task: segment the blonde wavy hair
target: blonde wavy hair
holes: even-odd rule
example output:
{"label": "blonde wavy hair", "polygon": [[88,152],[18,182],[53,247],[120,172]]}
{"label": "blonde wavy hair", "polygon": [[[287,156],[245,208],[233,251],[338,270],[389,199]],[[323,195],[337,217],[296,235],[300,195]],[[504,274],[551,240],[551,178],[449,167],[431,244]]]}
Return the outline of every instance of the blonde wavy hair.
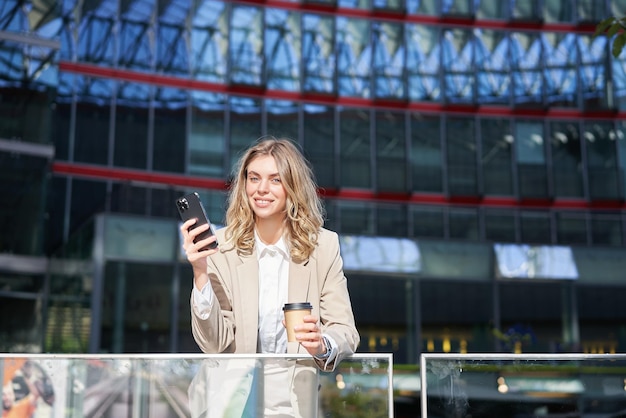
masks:
{"label": "blonde wavy hair", "polygon": [[300,262],[307,260],[317,244],[318,236],[324,221],[324,209],[317,191],[317,186],[311,166],[294,142],[287,138],[261,137],[243,154],[234,168],[233,179],[228,192],[226,219],[226,239],[234,244],[239,254],[250,255],[254,251],[255,240],[254,235],[255,217],[246,193],[247,169],[250,163],[256,158],[262,156],[272,156],[276,163],[281,181],[286,193],[285,236],[293,261]]}

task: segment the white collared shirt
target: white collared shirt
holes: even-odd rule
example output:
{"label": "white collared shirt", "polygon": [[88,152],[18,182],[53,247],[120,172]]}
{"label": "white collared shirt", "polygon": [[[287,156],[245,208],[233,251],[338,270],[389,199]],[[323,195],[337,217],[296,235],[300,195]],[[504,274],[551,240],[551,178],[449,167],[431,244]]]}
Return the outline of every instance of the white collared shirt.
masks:
{"label": "white collared shirt", "polygon": [[275,245],[266,245],[259,238],[255,230],[255,243],[259,269],[259,290],[258,337],[257,351],[261,353],[287,353],[287,332],[282,323],[283,317],[282,308],[287,301],[288,295],[289,251],[282,236]]}

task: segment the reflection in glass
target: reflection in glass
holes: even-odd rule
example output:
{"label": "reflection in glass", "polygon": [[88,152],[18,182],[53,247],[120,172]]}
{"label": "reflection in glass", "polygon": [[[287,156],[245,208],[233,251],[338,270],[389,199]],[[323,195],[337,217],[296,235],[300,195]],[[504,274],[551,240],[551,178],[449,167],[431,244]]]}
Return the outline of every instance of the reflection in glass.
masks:
{"label": "reflection in glass", "polygon": [[546,68],[544,72],[546,95],[547,100],[551,104],[560,106],[577,107],[577,100],[578,80],[577,76],[578,56],[576,44],[576,35],[572,33],[561,33],[545,32],[541,35],[543,47],[544,64]]}
{"label": "reflection in glass", "polygon": [[585,108],[590,110],[607,108],[608,103],[612,103],[612,97],[608,97],[612,92],[607,91],[607,76],[606,71],[608,70],[606,62],[607,54],[607,37],[601,36],[591,39],[591,35],[577,34],[577,47],[580,53],[580,63],[577,72],[580,79],[580,88]]}
{"label": "reflection in glass", "polygon": [[337,42],[337,49],[338,93],[343,96],[353,96],[365,98],[371,98],[370,72],[372,59],[371,55],[370,34],[370,21],[365,19],[337,17],[337,26],[336,30]]}
{"label": "reflection in glass", "polygon": [[372,187],[371,180],[372,169],[370,145],[370,115],[368,110],[364,109],[338,109],[339,113],[340,145],[339,157],[341,162],[340,167],[340,184],[345,187],[360,188],[366,189]]}
{"label": "reflection in glass", "polygon": [[231,96],[228,98],[230,107],[230,124],[228,128],[230,132],[230,146],[229,150],[230,160],[227,165],[229,172],[239,158],[241,152],[260,137],[262,133],[261,102],[260,100],[248,97]]}
{"label": "reflection in glass", "polygon": [[510,43],[508,37],[505,32],[488,29],[474,29],[474,35],[476,42],[476,54],[477,102],[482,103],[509,104],[511,99],[511,82],[509,48]]}
{"label": "reflection in glass", "polygon": [[453,29],[443,31],[442,44],[442,64],[444,72],[445,100],[448,102],[459,103],[473,103],[475,98],[474,47],[474,37],[471,31],[462,29]]}
{"label": "reflection in glass", "polygon": [[263,64],[263,9],[254,7],[242,6],[232,6],[231,24],[229,35],[229,52],[230,74],[230,82],[251,85],[260,85],[262,80]]}
{"label": "reflection in glass", "polygon": [[224,120],[225,102],[225,96],[218,94],[199,91],[192,91],[191,124],[189,135],[187,142],[189,150],[188,161],[188,170],[190,174],[212,177],[223,177],[225,170],[225,124]]}
{"label": "reflection in glass", "polygon": [[496,242],[512,243],[518,241],[516,231],[516,212],[508,210],[503,210],[485,209],[483,213],[485,234],[485,239],[489,241]]}
{"label": "reflection in glass", "polygon": [[337,184],[336,174],[335,143],[335,129],[334,108],[309,104],[303,104],[303,132],[304,152],[312,166],[319,186],[334,188]]}
{"label": "reflection in glass", "polygon": [[187,119],[187,91],[182,89],[164,88],[156,88],[154,100],[154,117],[152,169],[158,171],[162,171],[178,173],[183,173],[185,169],[185,146]]}
{"label": "reflection in glass", "polygon": [[334,85],[335,69],[336,64],[334,46],[334,18],[328,16],[305,14],[302,19],[303,25],[302,41],[303,47],[303,90],[324,93],[332,93],[335,89]]}
{"label": "reflection in glass", "polygon": [[114,83],[108,80],[78,76],[75,81],[77,94],[74,148],[71,152],[75,161],[99,164],[108,164],[110,142],[109,138],[111,129],[110,121],[111,113],[111,102],[110,98],[114,88]]}
{"label": "reflection in glass", "polygon": [[193,10],[190,43],[191,64],[194,77],[200,80],[215,82],[224,82],[227,71],[228,33],[228,16],[224,1],[199,0]]}
{"label": "reflection in glass", "polygon": [[163,9],[159,10],[157,42],[156,43],[156,71],[169,74],[188,77],[190,70],[190,58],[187,45],[189,34],[187,26],[187,20],[190,7],[190,2],[173,1],[165,5]]}
{"label": "reflection in glass", "polygon": [[557,239],[557,243],[567,245],[587,245],[588,241],[587,221],[585,215],[580,213],[573,213],[561,212],[556,214],[556,223],[555,221]]}
{"label": "reflection in glass", "polygon": [[376,235],[376,227],[374,217],[374,209],[370,203],[362,202],[338,201],[337,205],[340,221],[340,230],[341,234],[363,235]]}
{"label": "reflection in glass", "polygon": [[154,51],[153,48],[154,43],[151,39],[152,32],[150,25],[154,11],[155,3],[146,1],[135,1],[127,4],[125,9],[121,10],[121,16],[119,26],[119,55],[118,60],[119,66],[136,70],[148,70],[153,68]]}
{"label": "reflection in glass", "polygon": [[514,133],[515,154],[517,162],[519,195],[522,197],[548,197],[547,171],[545,157],[545,148],[543,136],[543,127],[541,122],[520,120],[515,122]]}
{"label": "reflection in glass", "polygon": [[477,194],[477,185],[478,181],[477,176],[476,143],[475,120],[470,118],[451,117],[446,120],[446,149],[448,169],[448,190],[451,195],[471,196]]}
{"label": "reflection in glass", "polygon": [[298,141],[299,127],[299,106],[297,102],[279,100],[265,99],[265,105],[267,120],[267,125],[266,134],[278,137],[285,137],[293,140]]}
{"label": "reflection in glass", "polygon": [[406,152],[405,114],[388,111],[380,111],[376,113],[375,128],[376,154],[376,187],[378,191],[401,192],[408,192],[407,181],[407,159],[405,158]]}
{"label": "reflection in glass", "polygon": [[516,104],[543,104],[543,79],[541,71],[542,61],[542,45],[538,33],[532,33],[516,32],[511,35],[511,57],[514,94],[513,96]]}
{"label": "reflection in glass", "polygon": [[435,115],[425,115],[416,113],[412,113],[410,122],[411,132],[411,138],[410,151],[412,190],[420,192],[443,192],[443,164],[441,116]]}
{"label": "reflection in glass", "polygon": [[522,211],[520,214],[520,238],[521,242],[532,244],[548,244],[553,243],[550,214],[544,211]]}
{"label": "reflection in glass", "polygon": [[479,241],[480,239],[478,212],[476,208],[450,208],[448,212],[449,220],[449,238],[454,239],[474,241]]}
{"label": "reflection in glass", "polygon": [[580,128],[577,123],[569,122],[552,122],[549,124],[551,135],[551,149],[553,170],[552,174],[554,181],[554,195],[560,197],[583,197],[582,166],[581,144],[580,137]]}
{"label": "reflection in glass", "polygon": [[411,236],[417,238],[442,238],[446,237],[446,228],[444,222],[444,217],[447,213],[446,209],[441,207],[435,207],[419,206],[415,205],[410,207],[411,225],[412,227]]}
{"label": "reflection in glass", "polygon": [[267,79],[266,84],[268,88],[290,91],[300,91],[300,63],[301,41],[301,22],[300,13],[290,12],[283,10],[269,8],[265,10],[266,15],[265,38],[265,59],[267,71]]}
{"label": "reflection in glass", "polygon": [[145,84],[124,82],[118,84],[118,94],[115,115],[115,126],[114,165],[118,166],[145,169],[147,165],[147,149],[148,135],[150,91],[153,87]]}
{"label": "reflection in glass", "polygon": [[374,22],[372,26],[374,55],[373,60],[373,69],[375,81],[375,97],[404,99],[405,95],[405,81],[404,77],[405,59],[404,36],[403,25],[394,23],[384,22]]}
{"label": "reflection in glass", "polygon": [[482,172],[483,190],[486,195],[513,196],[513,190],[512,145],[514,141],[510,120],[506,119],[480,119],[480,126],[481,150],[480,165]]}
{"label": "reflection in glass", "polygon": [[584,141],[584,146],[586,154],[586,166],[589,185],[589,197],[592,199],[618,199],[620,195],[618,181],[617,140],[617,133],[612,122],[598,121],[585,121],[583,125],[582,141]]}
{"label": "reflection in glass", "polygon": [[406,35],[407,59],[406,63],[407,71],[408,93],[410,99],[418,101],[436,101],[440,99],[441,95],[441,88],[439,76],[439,72],[441,60],[441,48],[439,44],[439,29],[435,26],[411,24],[405,25]]}

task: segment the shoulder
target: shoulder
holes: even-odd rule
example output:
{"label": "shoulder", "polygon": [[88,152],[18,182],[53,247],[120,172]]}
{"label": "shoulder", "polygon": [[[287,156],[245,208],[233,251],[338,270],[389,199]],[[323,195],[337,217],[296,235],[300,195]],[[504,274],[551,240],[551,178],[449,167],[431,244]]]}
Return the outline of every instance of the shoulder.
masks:
{"label": "shoulder", "polygon": [[315,252],[322,257],[325,255],[332,255],[338,253],[340,245],[339,241],[339,237],[337,233],[333,231],[323,228],[321,228],[318,235],[318,240]]}

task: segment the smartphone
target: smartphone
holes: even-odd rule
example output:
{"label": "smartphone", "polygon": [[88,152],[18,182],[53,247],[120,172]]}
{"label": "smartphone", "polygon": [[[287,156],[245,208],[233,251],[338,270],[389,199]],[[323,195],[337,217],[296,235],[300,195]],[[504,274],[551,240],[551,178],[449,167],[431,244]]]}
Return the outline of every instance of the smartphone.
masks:
{"label": "smartphone", "polygon": [[[194,192],[181,197],[176,200],[177,209],[183,222],[193,218],[197,219],[196,223],[190,227],[190,230],[205,224],[209,224],[209,229],[198,236],[194,241],[194,242],[205,239],[211,236],[215,235],[215,231],[207,216],[199,196],[198,193]],[[200,250],[214,249],[218,247],[217,240],[206,247],[205,247]]]}

